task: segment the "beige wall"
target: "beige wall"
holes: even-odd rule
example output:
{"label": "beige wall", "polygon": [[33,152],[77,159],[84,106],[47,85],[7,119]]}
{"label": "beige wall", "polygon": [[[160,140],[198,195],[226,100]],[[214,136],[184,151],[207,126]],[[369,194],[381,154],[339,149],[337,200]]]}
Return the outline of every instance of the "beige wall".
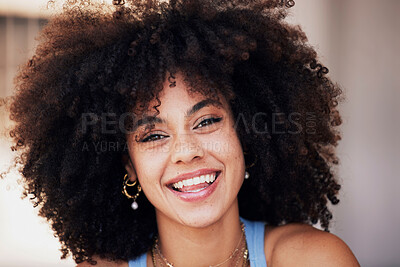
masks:
{"label": "beige wall", "polygon": [[330,70],[330,75],[343,87],[347,101],[341,105],[341,111],[344,119],[342,140],[339,147],[339,155],[341,159],[341,166],[339,172],[343,186],[340,205],[335,208],[333,232],[345,240],[353,250],[362,266],[400,266],[400,231],[398,227],[400,223],[400,178],[400,143],[399,139],[400,127],[400,78],[400,58],[399,54],[400,44],[400,0],[298,0],[293,19],[303,25],[313,44],[318,44],[317,47]]}
{"label": "beige wall", "polygon": [[[400,201],[400,143],[399,139],[400,121],[397,117],[400,113],[400,61],[398,49],[400,48],[400,1],[394,0],[297,0],[289,21],[301,24],[308,35],[310,41],[320,53],[322,62],[329,68],[331,77],[341,85],[346,95],[346,101],[341,106],[344,123],[342,128],[343,137],[338,150],[341,160],[339,172],[343,189],[341,193],[341,203],[334,208],[334,221],[332,231],[346,241],[355,253],[362,266],[370,267],[400,266],[400,232],[397,228],[400,223],[400,209],[396,206]],[[53,238],[47,225],[36,217],[28,202],[19,200],[19,193],[17,184],[9,179],[0,183],[0,266],[13,262],[15,266],[60,266],[57,240]],[[27,20],[26,24],[19,19],[2,17],[7,20],[3,27],[0,20],[0,95],[4,96],[10,92],[12,79],[17,65],[32,51],[34,36],[39,27],[35,19]],[[9,158],[7,145],[3,139],[0,144],[2,148],[0,167],[5,166]],[[5,115],[1,110],[1,127],[4,127]],[[70,260],[64,266],[74,266]],[[0,15],[5,10],[0,6]],[[20,258],[22,252],[25,256]]]}

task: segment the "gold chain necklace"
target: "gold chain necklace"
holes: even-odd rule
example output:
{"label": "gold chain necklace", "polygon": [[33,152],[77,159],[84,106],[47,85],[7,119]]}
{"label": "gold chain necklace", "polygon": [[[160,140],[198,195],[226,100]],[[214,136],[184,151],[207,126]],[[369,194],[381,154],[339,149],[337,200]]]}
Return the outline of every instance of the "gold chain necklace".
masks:
{"label": "gold chain necklace", "polygon": [[[209,267],[217,267],[223,265],[234,257],[238,251],[241,251],[241,255],[238,259],[235,264],[235,267],[237,267],[240,261],[242,260],[242,267],[247,267],[248,265],[248,251],[247,244],[245,236],[245,228],[243,223],[241,223],[241,226],[242,234],[237,245],[235,249],[232,253],[227,259],[222,262],[215,265],[209,265]],[[161,262],[159,258],[157,262],[160,262],[162,267],[164,264],[168,267],[174,267],[174,264],[168,261],[163,254],[162,254],[158,244],[158,238],[156,238],[154,243],[152,247],[151,253],[153,265],[153,267],[157,267],[157,263],[156,256],[157,255],[161,258]]]}

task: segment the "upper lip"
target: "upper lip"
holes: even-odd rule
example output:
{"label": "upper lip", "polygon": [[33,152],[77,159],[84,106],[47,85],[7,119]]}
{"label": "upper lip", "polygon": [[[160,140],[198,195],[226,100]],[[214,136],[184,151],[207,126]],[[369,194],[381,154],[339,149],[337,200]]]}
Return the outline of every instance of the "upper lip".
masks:
{"label": "upper lip", "polygon": [[210,168],[202,168],[204,169],[200,169],[190,172],[179,175],[171,179],[167,182],[167,185],[170,185],[177,182],[187,179],[200,176],[203,175],[219,172],[221,170]]}

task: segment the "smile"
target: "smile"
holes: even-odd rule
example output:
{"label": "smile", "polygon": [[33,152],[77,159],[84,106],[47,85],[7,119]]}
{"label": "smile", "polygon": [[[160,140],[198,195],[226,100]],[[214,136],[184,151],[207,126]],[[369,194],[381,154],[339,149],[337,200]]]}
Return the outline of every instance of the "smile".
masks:
{"label": "smile", "polygon": [[177,191],[191,193],[198,192],[206,188],[214,182],[217,177],[219,173],[220,172],[213,172],[215,173],[203,175],[191,178],[186,179],[172,184],[172,188]]}
{"label": "smile", "polygon": [[195,202],[202,201],[208,198],[216,189],[218,185],[220,179],[219,178],[221,171],[213,170],[202,170],[182,175],[178,178],[176,178],[172,181],[167,186],[174,195],[180,199],[186,202]]}

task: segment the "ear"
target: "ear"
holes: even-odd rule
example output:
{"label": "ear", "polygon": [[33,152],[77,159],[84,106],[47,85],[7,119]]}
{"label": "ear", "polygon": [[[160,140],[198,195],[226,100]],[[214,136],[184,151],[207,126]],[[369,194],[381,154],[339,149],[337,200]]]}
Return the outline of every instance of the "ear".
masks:
{"label": "ear", "polygon": [[137,177],[137,175],[135,169],[131,160],[129,156],[130,155],[125,154],[123,155],[122,156],[122,162],[129,177],[129,180],[133,182],[136,181]]}

